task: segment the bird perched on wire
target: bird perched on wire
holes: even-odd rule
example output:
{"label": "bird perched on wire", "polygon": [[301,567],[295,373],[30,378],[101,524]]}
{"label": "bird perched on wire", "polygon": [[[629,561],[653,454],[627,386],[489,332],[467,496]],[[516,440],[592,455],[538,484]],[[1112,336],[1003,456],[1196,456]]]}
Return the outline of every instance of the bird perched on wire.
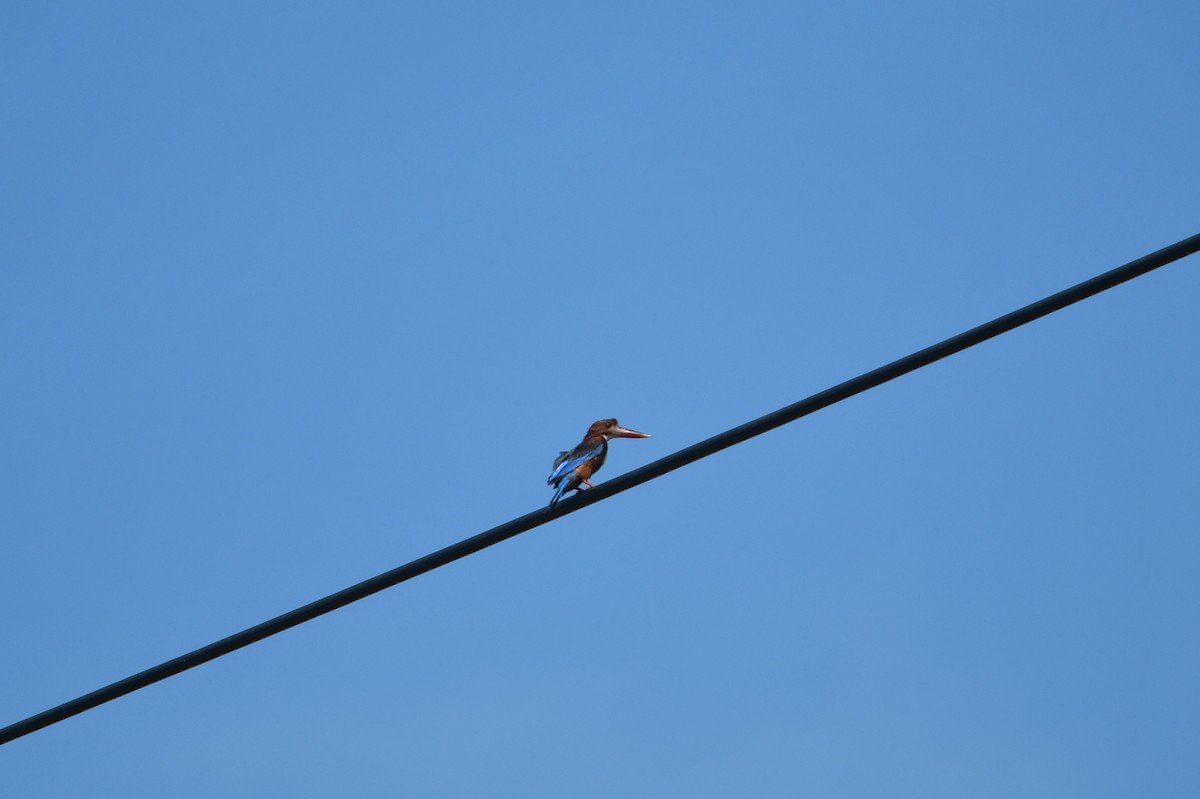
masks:
{"label": "bird perched on wire", "polygon": [[591,425],[580,444],[568,451],[563,451],[554,462],[552,473],[546,482],[555,488],[555,493],[549,504],[552,509],[565,493],[572,490],[583,491],[582,486],[592,487],[590,479],[602,466],[606,458],[609,439],[617,437],[636,438],[650,438],[649,434],[622,427],[615,418],[598,420]]}

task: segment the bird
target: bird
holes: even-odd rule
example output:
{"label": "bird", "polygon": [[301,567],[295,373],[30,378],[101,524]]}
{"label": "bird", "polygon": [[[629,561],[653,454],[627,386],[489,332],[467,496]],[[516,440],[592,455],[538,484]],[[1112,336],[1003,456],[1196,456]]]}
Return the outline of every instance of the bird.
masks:
{"label": "bird", "polygon": [[556,489],[548,507],[553,508],[565,493],[572,490],[583,491],[582,486],[593,487],[589,479],[602,467],[607,454],[608,440],[616,437],[635,438],[650,438],[649,434],[622,427],[615,418],[597,420],[589,428],[582,441],[571,450],[561,452],[554,462],[548,484]]}

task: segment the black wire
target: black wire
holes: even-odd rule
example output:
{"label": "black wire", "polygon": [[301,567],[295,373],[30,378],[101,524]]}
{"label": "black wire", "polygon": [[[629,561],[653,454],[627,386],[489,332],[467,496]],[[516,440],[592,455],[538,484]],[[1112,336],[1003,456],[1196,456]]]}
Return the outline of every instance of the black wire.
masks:
{"label": "black wire", "polygon": [[0,745],[219,657],[500,542],[646,482],[688,464],[937,361],[1200,250],[1200,233],[1184,240],[912,354],[740,426],[724,432],[561,501],[556,507],[537,510],[304,606],[0,729]]}

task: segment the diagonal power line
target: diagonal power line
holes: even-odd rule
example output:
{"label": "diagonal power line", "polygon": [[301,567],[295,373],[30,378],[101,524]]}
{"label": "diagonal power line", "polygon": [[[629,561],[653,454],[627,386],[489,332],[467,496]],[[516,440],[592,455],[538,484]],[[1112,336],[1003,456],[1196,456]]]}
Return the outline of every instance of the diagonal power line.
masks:
{"label": "diagonal power line", "polygon": [[684,466],[930,364],[1144,274],[1200,250],[1200,233],[1160,250],[840,384],[788,406],[700,442],[564,500],[554,508],[544,508],[525,515],[220,640],[0,729],[0,745],[212,660],[493,545]]}

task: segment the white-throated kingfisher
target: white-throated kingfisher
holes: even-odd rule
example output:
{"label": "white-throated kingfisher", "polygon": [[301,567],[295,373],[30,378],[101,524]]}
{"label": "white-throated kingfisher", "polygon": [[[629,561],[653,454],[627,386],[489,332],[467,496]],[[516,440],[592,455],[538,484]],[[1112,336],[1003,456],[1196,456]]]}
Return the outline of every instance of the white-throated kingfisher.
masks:
{"label": "white-throated kingfisher", "polygon": [[590,479],[602,466],[606,458],[609,439],[617,437],[636,438],[650,438],[649,434],[622,427],[615,418],[598,420],[591,425],[580,444],[568,451],[562,452],[554,462],[552,473],[546,482],[556,489],[549,506],[553,508],[565,493],[572,490],[583,491],[582,486],[592,487]]}

